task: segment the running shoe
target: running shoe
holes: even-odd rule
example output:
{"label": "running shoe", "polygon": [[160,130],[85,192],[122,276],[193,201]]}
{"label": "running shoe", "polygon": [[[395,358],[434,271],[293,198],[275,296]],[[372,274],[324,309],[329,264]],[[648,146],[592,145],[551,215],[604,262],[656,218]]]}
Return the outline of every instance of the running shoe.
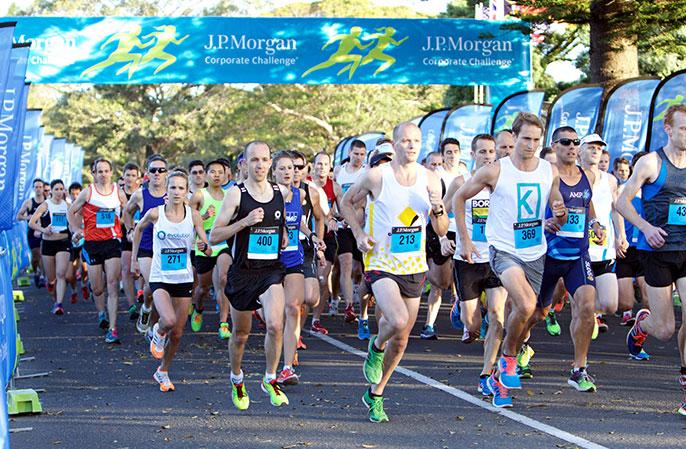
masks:
{"label": "running shoe", "polygon": [[225,340],[230,338],[232,334],[230,330],[229,325],[227,322],[221,322],[218,331],[218,336],[220,340]]}
{"label": "running shoe", "polygon": [[275,378],[268,383],[263,377],[261,384],[261,388],[270,398],[270,403],[274,406],[278,407],[284,405],[288,405],[289,403],[288,399],[284,392],[281,389]]}
{"label": "running shoe", "polygon": [[487,385],[493,395],[492,400],[492,406],[500,408],[513,408],[513,403],[511,398],[509,395],[509,390],[502,383],[502,382],[495,378],[493,374],[487,378]]}
{"label": "running shoe", "polygon": [[376,423],[387,422],[390,420],[385,412],[383,405],[384,400],[383,396],[371,396],[369,390],[366,390],[362,398],[362,402],[368,409],[368,417],[370,421]]}
{"label": "running shoe", "polygon": [[351,304],[346,307],[345,312],[344,319],[346,323],[352,323],[356,321],[357,319],[357,315],[355,314],[353,305]]}
{"label": "running shoe", "polygon": [[62,315],[64,314],[64,310],[62,304],[57,303],[53,306],[52,310],[52,314],[57,315]]}
{"label": "running shoe", "polygon": [[121,344],[121,341],[119,340],[118,333],[116,329],[111,329],[107,331],[105,338],[105,342],[108,344],[117,344],[117,345]]}
{"label": "running shoe", "polygon": [[484,340],[485,340],[487,334],[489,323],[488,313],[482,319],[482,321],[479,334],[479,339]]}
{"label": "running shoe", "polygon": [[459,301],[456,297],[452,305],[450,317],[452,327],[458,330],[464,329],[464,325],[460,319],[460,312]]}
{"label": "running shoe", "polygon": [[370,340],[368,347],[368,352],[363,365],[363,373],[366,380],[372,384],[376,384],[381,381],[383,374],[383,370],[384,352],[378,352],[373,349],[377,336],[373,336]]}
{"label": "running shoe", "polygon": [[642,309],[637,312],[634,325],[633,325],[626,338],[628,350],[631,356],[635,356],[639,354],[643,348],[644,342],[648,335],[648,334],[642,331],[639,331],[640,323],[642,321],[650,315],[650,311],[647,309]]}
{"label": "running shoe", "polygon": [[202,311],[198,311],[198,309],[194,307],[194,310],[191,316],[191,328],[193,332],[198,332],[201,330],[203,322]]}
{"label": "running shoe", "polygon": [[358,339],[363,341],[365,340],[369,340],[371,335],[367,319],[362,320],[361,318],[358,322]]}
{"label": "running shoe", "polygon": [[598,323],[599,332],[601,333],[605,333],[607,332],[609,328],[607,322],[604,317],[600,314],[596,316],[596,319]]}
{"label": "running shoe", "polygon": [[167,336],[165,334],[164,336],[159,334],[159,323],[155,323],[153,327],[152,334],[152,340],[150,343],[149,347],[151,355],[156,359],[162,359],[164,356],[165,348],[167,344],[168,340]]}
{"label": "running shoe", "polygon": [[304,342],[302,338],[302,336],[299,336],[297,343],[296,351],[297,350],[307,350],[308,347],[307,346]]}
{"label": "running shoe", "polygon": [[623,326],[633,326],[635,319],[631,310],[629,310],[622,313],[622,316],[620,321],[620,325]]}
{"label": "running shoe", "polygon": [[686,392],[686,374],[681,374],[679,377],[679,382],[682,389],[682,390]]}
{"label": "running shoe", "polygon": [[132,304],[128,309],[129,317],[131,321],[133,321],[137,320],[140,314],[139,313],[136,304]]}
{"label": "running shoe", "polygon": [[145,338],[148,343],[151,343],[153,337],[152,328],[148,328],[144,334]]}
{"label": "running shoe", "polygon": [[639,353],[636,355],[630,354],[630,357],[635,360],[642,361],[646,361],[650,360],[650,355],[642,349],[641,349]]}
{"label": "running shoe", "polygon": [[162,371],[158,368],[154,374],[153,377],[159,384],[161,392],[165,392],[174,391],[175,387],[169,378],[168,371]]}
{"label": "running shoe", "polygon": [[109,322],[105,311],[102,311],[98,313],[98,317],[99,327],[104,330],[109,328]]}
{"label": "running shoe", "polygon": [[47,281],[45,277],[41,275],[39,283],[40,283],[39,288],[42,288],[47,287]]}
{"label": "running shoe", "polygon": [[531,379],[534,377],[531,369],[529,365],[521,366],[517,365],[517,373],[520,379]]}
{"label": "running shoe", "polygon": [[279,385],[297,385],[299,381],[299,377],[292,368],[285,368],[278,375],[276,380]]}
{"label": "running shoe", "polygon": [[599,334],[599,323],[597,317],[594,316],[593,323],[593,329],[591,337],[592,340],[596,340]]}
{"label": "running shoe", "polygon": [[232,384],[232,401],[234,405],[237,409],[242,411],[248,409],[250,402],[247,392],[243,383],[237,384]]}
{"label": "running shoe", "polygon": [[267,329],[266,328],[266,324],[264,320],[257,310],[254,310],[252,314],[253,317],[257,324],[257,328],[263,330]]}
{"label": "running shoe", "polygon": [[136,323],[136,328],[138,332],[142,333],[146,333],[149,328],[149,317],[151,312],[151,308],[147,310],[144,304],[140,310],[140,315]]}
{"label": "running shoe", "polygon": [[483,395],[484,396],[489,396],[493,393],[488,385],[488,380],[490,376],[485,376],[487,377],[480,377],[479,379],[479,383],[477,389],[477,391]]}
{"label": "running shoe", "polygon": [[83,300],[86,301],[88,301],[90,297],[90,292],[87,286],[82,286],[81,291]]}
{"label": "running shoe", "polygon": [[338,312],[339,302],[341,300],[331,298],[329,302],[329,307],[328,312],[329,316],[336,316]]}
{"label": "running shoe", "polygon": [[461,338],[461,342],[465,344],[470,344],[477,340],[477,336],[476,334],[471,332],[467,329],[465,328],[463,331],[462,337]]}
{"label": "running shoe", "polygon": [[511,356],[503,356],[498,360],[499,382],[508,389],[521,389],[521,383],[516,371],[517,362],[515,357]]}
{"label": "running shoe", "polygon": [[424,325],[421,332],[420,333],[420,338],[424,340],[437,340],[438,338],[436,330],[434,326],[426,325]]}
{"label": "running shoe", "polygon": [[524,343],[521,348],[517,356],[517,365],[521,367],[528,366],[531,360],[535,353],[533,349],[528,343]]}
{"label": "running shoe", "polygon": [[546,325],[546,329],[549,335],[554,336],[561,336],[561,327],[557,321],[555,312],[551,310],[548,314],[545,319]]}
{"label": "running shoe", "polygon": [[72,292],[71,295],[70,300],[71,304],[76,304],[78,300],[78,296],[76,292]]}
{"label": "running shoe", "polygon": [[47,283],[47,290],[49,294],[54,294],[55,290],[56,281],[51,282]]}
{"label": "running shoe", "polygon": [[568,384],[573,387],[578,391],[583,392],[596,392],[596,387],[594,383],[594,379],[587,373],[585,367],[577,370],[575,369],[571,370],[571,374],[568,380]]}
{"label": "running shoe", "polygon": [[681,416],[686,416],[686,397],[685,395],[684,399],[681,404],[679,409],[677,410],[678,414],[683,415]]}
{"label": "running shoe", "polygon": [[319,320],[313,320],[310,330],[314,333],[319,333],[323,335],[327,335],[328,334],[328,330],[322,325],[321,324]]}
{"label": "running shoe", "polygon": [[138,290],[137,293],[137,302],[141,304],[144,303],[144,291],[142,290]]}

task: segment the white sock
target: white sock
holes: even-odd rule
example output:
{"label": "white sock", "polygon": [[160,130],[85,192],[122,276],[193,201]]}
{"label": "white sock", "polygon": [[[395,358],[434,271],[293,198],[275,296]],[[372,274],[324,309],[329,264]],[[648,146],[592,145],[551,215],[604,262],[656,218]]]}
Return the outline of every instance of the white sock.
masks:
{"label": "white sock", "polygon": [[264,380],[268,383],[276,379],[276,373],[271,373],[265,372]]}
{"label": "white sock", "polygon": [[234,375],[232,371],[230,374],[230,379],[233,384],[242,384],[244,379],[244,375],[242,369],[239,374],[238,376]]}
{"label": "white sock", "polygon": [[283,369],[283,370],[292,369],[292,367],[293,366],[289,365],[284,364]]}

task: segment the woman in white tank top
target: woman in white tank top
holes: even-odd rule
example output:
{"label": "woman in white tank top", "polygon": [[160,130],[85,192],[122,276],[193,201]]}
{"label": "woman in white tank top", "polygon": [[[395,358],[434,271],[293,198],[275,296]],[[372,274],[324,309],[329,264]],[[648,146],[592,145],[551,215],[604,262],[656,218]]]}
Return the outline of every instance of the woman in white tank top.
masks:
{"label": "woman in white tank top", "polygon": [[174,386],[168,375],[168,371],[179,344],[187,318],[193,286],[193,274],[190,257],[196,237],[200,240],[198,247],[208,256],[212,253],[203,228],[203,221],[198,212],[185,205],[185,200],[188,189],[188,178],[183,172],[172,172],[167,178],[167,204],[149,210],[134,229],[131,269],[135,274],[140,272],[137,257],[143,229],[153,224],[153,257],[150,278],[150,287],[153,293],[153,300],[160,319],[154,324],[150,346],[150,351],[155,359],[161,359],[161,363],[153,377],[159,384],[161,392],[174,391]]}

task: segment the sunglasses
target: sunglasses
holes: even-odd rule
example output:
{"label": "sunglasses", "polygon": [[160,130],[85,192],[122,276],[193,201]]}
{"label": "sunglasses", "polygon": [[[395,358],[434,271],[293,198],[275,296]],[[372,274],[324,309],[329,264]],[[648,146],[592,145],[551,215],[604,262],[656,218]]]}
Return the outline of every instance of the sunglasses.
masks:
{"label": "sunglasses", "polygon": [[557,140],[552,143],[559,143],[564,146],[570,146],[572,143],[575,147],[580,145],[580,139],[577,139],[561,138]]}
{"label": "sunglasses", "polygon": [[204,169],[199,171],[190,171],[191,175],[201,175],[205,173]]}
{"label": "sunglasses", "polygon": [[166,173],[167,171],[167,169],[163,167],[154,167],[148,169],[149,173],[154,174],[158,173],[161,174]]}
{"label": "sunglasses", "polygon": [[298,170],[303,170],[305,167],[305,165],[294,165],[294,168]]}

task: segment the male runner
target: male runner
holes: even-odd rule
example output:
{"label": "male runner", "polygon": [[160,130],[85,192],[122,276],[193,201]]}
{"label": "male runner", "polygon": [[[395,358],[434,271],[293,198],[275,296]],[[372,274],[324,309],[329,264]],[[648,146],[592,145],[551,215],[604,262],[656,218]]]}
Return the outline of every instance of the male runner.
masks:
{"label": "male runner", "polygon": [[[112,164],[108,159],[98,158],[90,165],[94,182],[81,192],[71,206],[68,214],[69,224],[75,243],[84,237],[85,241],[83,251],[89,266],[89,278],[95,301],[100,327],[108,330],[105,339],[106,344],[120,344],[116,324],[119,293],[119,283],[121,272],[121,226],[119,222],[119,212],[126,202],[125,193],[112,183]],[[107,286],[107,314],[105,310],[104,284],[106,278]],[[83,222],[83,230],[80,223]]]}
{"label": "male runner", "polygon": [[[650,310],[643,309],[637,313],[634,325],[627,336],[627,345],[631,355],[639,354],[648,335],[652,335],[662,341],[669,341],[675,330],[674,306],[672,300],[672,286],[674,282],[681,298],[686,298],[686,105],[669,106],[664,118],[664,129],[668,139],[666,146],[649,153],[638,161],[617,202],[620,213],[641,231],[637,245],[644,268]],[[679,381],[683,390],[686,394],[686,307],[682,306],[682,320],[678,335],[678,343],[681,365]],[[641,188],[643,215],[639,215],[630,203]],[[686,396],[677,412],[686,417]]]}
{"label": "male runner", "polygon": [[[131,270],[131,258],[132,244],[126,236],[126,230],[123,218],[121,224],[122,230],[121,248],[122,254],[121,258],[122,272],[122,282],[124,291],[129,307],[128,312],[131,320],[137,320],[139,316],[136,303],[135,275]],[[140,177],[140,169],[137,164],[129,162],[124,167],[123,173],[124,185],[122,189],[126,197],[127,202],[139,187]],[[140,216],[138,213],[134,218],[134,224],[139,221]]]}
{"label": "male runner", "polygon": [[[41,273],[39,269],[41,260],[40,247],[41,249],[41,233],[28,227],[27,234],[28,244],[31,251],[31,267],[34,274],[34,283],[37,288],[41,288],[45,282],[42,278]],[[33,198],[28,198],[22,205],[16,217],[18,221],[28,221],[38,208],[45,200],[44,191],[44,182],[36,177],[33,181],[34,194]]]}
{"label": "male runner", "polygon": [[[439,236],[447,233],[448,221],[441,198],[441,186],[439,178],[416,162],[421,148],[421,129],[412,123],[403,123],[394,128],[393,137],[395,156],[392,162],[366,171],[343,198],[342,207],[343,216],[352,229],[360,251],[365,254],[365,280],[370,284],[379,309],[383,315],[379,320],[379,334],[370,339],[367,357],[364,363],[364,376],[372,386],[364,393],[363,401],[369,410],[369,419],[373,422],[389,421],[383,406],[383,391],[405,350],[409,335],[416,320],[423,283],[428,269],[424,245],[427,221],[431,213],[431,222]],[[352,198],[371,195],[366,208],[367,222],[364,231],[358,222]]]}
{"label": "male runner", "polygon": [[216,244],[234,238],[232,249],[233,263],[230,270],[225,291],[231,305],[231,313],[234,330],[229,345],[231,369],[232,401],[238,410],[246,410],[249,406],[249,399],[244,384],[244,375],[241,368],[244,351],[252,325],[252,311],[262,308],[266,325],[265,345],[266,371],[261,383],[262,390],[269,396],[271,404],[275,406],[288,405],[288,399],[277,383],[276,373],[281,353],[284,324],[285,302],[283,285],[284,269],[279,257],[281,249],[287,247],[288,239],[285,224],[283,192],[278,186],[269,182],[267,178],[272,161],[270,147],[262,141],[254,141],[247,144],[244,153],[248,169],[248,178],[245,182],[232,187],[227,191],[210,235],[210,244]]}
{"label": "male runner", "polygon": [[513,133],[511,129],[500,130],[495,136],[496,140],[496,160],[503,158],[510,155],[514,150],[515,138]]}
{"label": "male runner", "polygon": [[189,192],[191,195],[197,191],[207,186],[206,180],[205,165],[202,160],[193,160],[188,164],[189,178],[190,183],[189,186]]}
{"label": "male runner", "polygon": [[[526,331],[526,324],[535,312],[537,297],[540,290],[546,251],[546,241],[543,237],[543,221],[545,217],[545,205],[550,204],[551,209],[560,224],[566,223],[567,213],[559,191],[559,178],[556,167],[536,156],[542,137],[544,128],[539,118],[532,113],[519,113],[513,124],[515,143],[512,154],[478,170],[456,193],[454,203],[457,224],[465,221],[465,202],[487,187],[491,192],[488,217],[486,223],[486,238],[489,244],[489,258],[491,267],[507,291],[511,302],[511,311],[506,324],[507,333],[503,341],[502,356],[498,362],[497,370],[488,380],[489,389],[501,398],[507,398],[509,389],[520,389],[521,385],[516,369],[516,358],[522,338]],[[475,247],[463,241],[463,253],[482,256]]]}

